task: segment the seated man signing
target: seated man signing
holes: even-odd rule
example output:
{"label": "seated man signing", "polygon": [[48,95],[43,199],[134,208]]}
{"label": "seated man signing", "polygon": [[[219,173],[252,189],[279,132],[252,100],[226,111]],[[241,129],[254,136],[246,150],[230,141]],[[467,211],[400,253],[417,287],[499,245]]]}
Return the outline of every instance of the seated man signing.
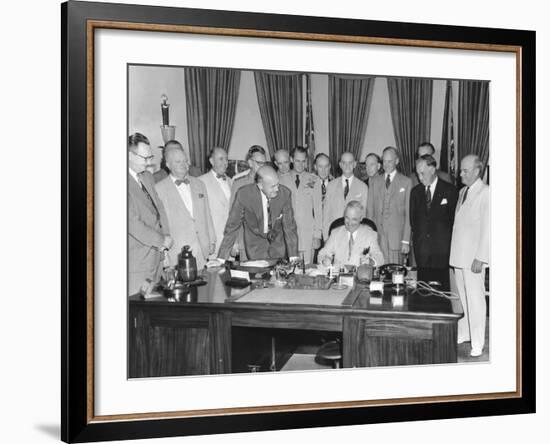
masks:
{"label": "seated man signing", "polygon": [[365,251],[368,247],[370,256],[374,261],[376,266],[384,265],[384,258],[377,241],[377,234],[373,229],[366,225],[360,224],[364,214],[364,207],[357,201],[350,201],[346,206],[344,212],[344,225],[333,230],[323,249],[319,250],[319,263],[325,264],[334,256],[334,263],[342,265],[353,265],[358,266]]}
{"label": "seated man signing", "polygon": [[243,228],[244,247],[249,260],[285,258],[293,260],[298,259],[298,243],[297,228],[292,207],[291,191],[286,187],[279,184],[279,178],[275,170],[269,166],[262,166],[255,174],[255,183],[242,186],[236,193],[224,231],[224,236],[218,252],[218,261],[222,262],[228,258],[232,247],[236,240],[240,228]]}

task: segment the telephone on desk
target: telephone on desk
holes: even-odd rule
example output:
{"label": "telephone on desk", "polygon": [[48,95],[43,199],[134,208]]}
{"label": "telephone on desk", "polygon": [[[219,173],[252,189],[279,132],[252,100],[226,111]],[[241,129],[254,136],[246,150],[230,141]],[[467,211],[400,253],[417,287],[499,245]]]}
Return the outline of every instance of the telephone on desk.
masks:
{"label": "telephone on desk", "polygon": [[404,266],[399,264],[386,264],[379,267],[380,281],[392,282],[393,274],[397,272],[398,273],[402,273],[406,277],[408,269]]}

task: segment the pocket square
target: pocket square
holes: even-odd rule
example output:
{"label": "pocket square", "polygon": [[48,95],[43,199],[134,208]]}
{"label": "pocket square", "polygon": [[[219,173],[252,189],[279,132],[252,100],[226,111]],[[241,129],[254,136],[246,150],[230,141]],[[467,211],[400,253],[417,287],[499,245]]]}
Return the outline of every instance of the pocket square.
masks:
{"label": "pocket square", "polygon": [[441,202],[440,206],[441,205],[444,205],[448,203],[447,199],[445,197]]}
{"label": "pocket square", "polygon": [[405,188],[401,188],[399,191],[400,193],[405,191]]}
{"label": "pocket square", "polygon": [[277,220],[281,219],[283,216],[283,214],[281,214],[275,219]]}

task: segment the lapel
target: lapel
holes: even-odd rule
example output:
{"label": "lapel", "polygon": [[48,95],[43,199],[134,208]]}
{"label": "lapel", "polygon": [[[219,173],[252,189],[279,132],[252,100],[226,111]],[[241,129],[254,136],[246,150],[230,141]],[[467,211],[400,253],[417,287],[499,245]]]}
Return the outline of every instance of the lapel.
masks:
{"label": "lapel", "polygon": [[390,201],[391,199],[392,201],[396,194],[398,194],[400,189],[401,189],[401,180],[400,173],[396,172],[395,176],[390,186]]}
{"label": "lapel", "polygon": [[200,188],[199,184],[190,178],[190,186],[191,194],[193,205],[193,212],[195,216],[200,213],[198,213],[198,211],[204,198],[199,198],[199,194],[202,194]]}
{"label": "lapel", "polygon": [[[263,215],[263,205],[262,201],[261,192],[257,185],[252,186],[252,193],[250,201],[251,209],[252,207],[252,212],[256,217],[258,221],[258,225],[261,232],[263,233],[263,226],[264,222]],[[255,210],[259,208],[259,211]]]}
{"label": "lapel", "polygon": [[[128,188],[130,193],[145,206],[150,209],[150,211],[154,213],[155,211],[150,201],[145,194],[141,187],[132,176],[128,172]],[[148,189],[147,184],[143,181],[141,181],[149,192],[149,193],[153,199],[151,190]]]}
{"label": "lapel", "polygon": [[435,207],[440,205],[443,197],[443,192],[441,184],[441,179],[438,177],[437,183],[434,191],[434,195],[432,196],[432,200],[430,209],[429,214],[430,212],[431,214]]}

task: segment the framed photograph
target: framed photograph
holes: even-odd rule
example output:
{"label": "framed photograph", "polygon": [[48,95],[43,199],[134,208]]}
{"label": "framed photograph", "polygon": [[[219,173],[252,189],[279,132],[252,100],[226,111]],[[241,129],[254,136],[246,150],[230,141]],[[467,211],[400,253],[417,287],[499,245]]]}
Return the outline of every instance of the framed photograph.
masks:
{"label": "framed photograph", "polygon": [[62,278],[62,439],[66,442],[130,439],[526,413],[535,412],[535,301],[535,178],[535,32],[527,31],[69,1],[62,5],[62,191],[63,195]]}

